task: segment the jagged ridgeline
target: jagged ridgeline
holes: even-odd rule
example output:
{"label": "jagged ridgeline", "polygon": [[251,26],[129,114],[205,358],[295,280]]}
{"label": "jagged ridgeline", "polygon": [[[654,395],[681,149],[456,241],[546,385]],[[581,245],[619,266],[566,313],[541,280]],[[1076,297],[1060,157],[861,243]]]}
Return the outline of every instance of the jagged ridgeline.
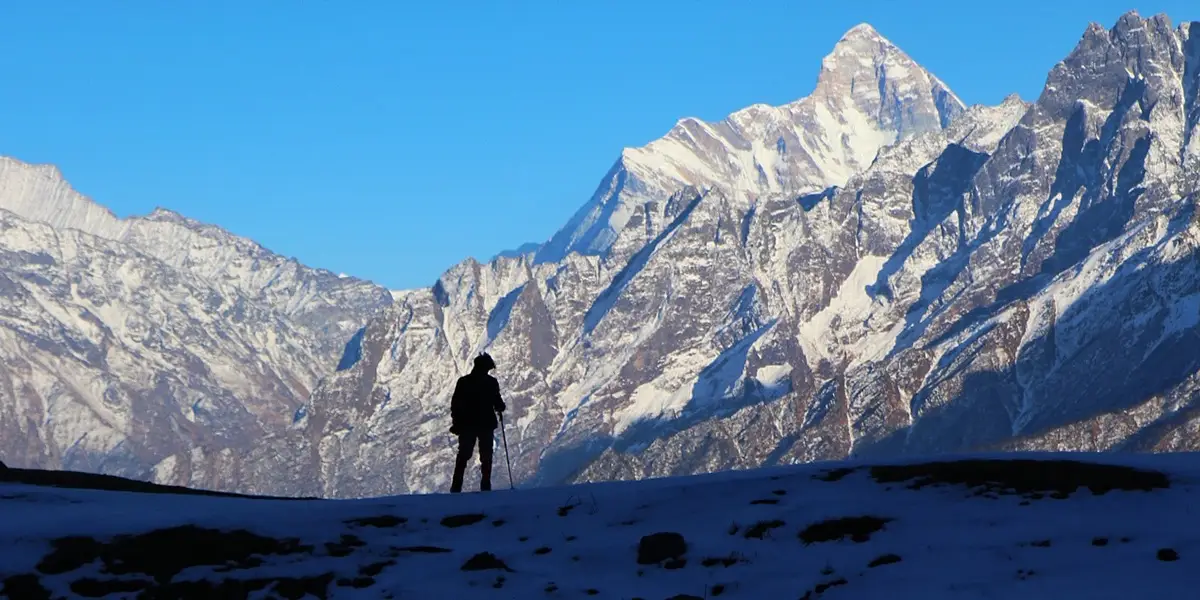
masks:
{"label": "jagged ridgeline", "polygon": [[481,349],[493,354],[509,405],[508,438],[515,475],[524,484],[652,477],[843,457],[999,449],[1176,450],[1200,447],[1195,399],[1200,388],[1200,218],[1194,211],[1200,176],[1200,41],[1194,25],[1129,13],[1110,28],[1092,24],[1031,103],[1012,96],[997,106],[965,106],[949,88],[867,24],[850,29],[825,59],[813,93],[785,106],[752,105],[717,123],[684,118],[655,143],[624,150],[591,199],[547,243],[452,267],[431,288],[398,292],[299,265],[225,232],[166,212],[122,221],[71,191],[54,172],[9,161],[0,172],[1,248],[0,451],[9,463],[100,470],[172,483],[257,493],[350,496],[443,490],[449,486],[448,402],[453,381]]}

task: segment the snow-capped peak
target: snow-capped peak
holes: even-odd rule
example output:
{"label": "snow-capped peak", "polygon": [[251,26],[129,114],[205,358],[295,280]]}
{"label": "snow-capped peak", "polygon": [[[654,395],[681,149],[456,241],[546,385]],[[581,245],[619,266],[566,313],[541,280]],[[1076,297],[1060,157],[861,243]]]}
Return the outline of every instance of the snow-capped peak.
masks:
{"label": "snow-capped peak", "polygon": [[748,205],[765,194],[802,194],[842,185],[871,164],[880,148],[912,135],[944,129],[966,107],[946,86],[865,23],[848,31],[825,59],[813,94],[782,106],[755,103],[714,123],[691,117],[679,120],[665,136],[639,148],[625,148],[615,168],[606,175],[592,199],[537,253],[538,262],[557,261],[571,251],[601,255],[609,249],[639,206],[667,198],[686,185],[701,189],[722,188],[735,201]]}
{"label": "snow-capped peak", "polygon": [[[883,36],[869,24],[863,23],[852,28],[843,35],[834,46],[831,52],[822,60],[822,71],[836,71],[840,67],[844,67],[859,62],[863,67],[873,65],[875,58],[890,50],[900,50],[892,42]],[[848,58],[853,60],[850,62],[844,62]]]}
{"label": "snow-capped peak", "polygon": [[[751,195],[779,191],[807,191],[845,183],[849,176],[868,165],[879,148],[899,138],[944,127],[967,107],[949,88],[873,28],[865,22],[847,31],[824,59],[814,94],[779,107],[757,102],[735,112],[719,123],[689,117],[679,120],[666,136],[640,148],[627,148],[621,155],[626,168],[645,179],[657,179],[697,186],[727,185]],[[809,162],[810,157],[817,168],[780,174],[780,167],[794,167],[788,161]],[[672,188],[671,183],[663,182],[664,191]]]}
{"label": "snow-capped peak", "polygon": [[862,23],[848,30],[837,42],[830,53],[822,60],[822,73],[843,70],[847,67],[873,67],[878,57],[890,51],[900,51],[893,43],[868,24]]}
{"label": "snow-capped peak", "polygon": [[[947,86],[915,62],[912,58],[870,26],[863,23],[846,33],[823,60],[814,96],[827,96],[830,101],[849,99],[860,109],[876,117],[882,126],[895,128],[903,135],[931,129],[923,119],[936,116],[941,127],[945,127],[951,118],[966,108],[965,104],[951,92]],[[909,122],[905,114],[912,107],[920,110],[911,117],[916,123]]]}
{"label": "snow-capped peak", "polygon": [[874,27],[867,22],[863,22],[851,28],[842,36],[841,40],[846,40],[852,38],[873,38],[882,40],[884,39]]}

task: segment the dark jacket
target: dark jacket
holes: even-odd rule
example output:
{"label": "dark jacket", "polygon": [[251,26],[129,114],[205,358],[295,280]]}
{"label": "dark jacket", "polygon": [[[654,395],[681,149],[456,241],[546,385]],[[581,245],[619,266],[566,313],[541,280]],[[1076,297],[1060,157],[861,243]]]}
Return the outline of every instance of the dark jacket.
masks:
{"label": "dark jacket", "polygon": [[483,433],[495,430],[498,424],[496,413],[504,411],[506,407],[501,397],[498,381],[488,373],[473,372],[459,378],[456,384],[452,399],[451,409],[452,417],[452,432],[459,435]]}

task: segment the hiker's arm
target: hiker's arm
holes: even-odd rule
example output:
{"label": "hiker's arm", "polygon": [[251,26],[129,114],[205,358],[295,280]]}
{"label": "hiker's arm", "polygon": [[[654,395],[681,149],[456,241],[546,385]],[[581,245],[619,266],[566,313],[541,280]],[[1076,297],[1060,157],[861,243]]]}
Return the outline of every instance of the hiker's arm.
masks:
{"label": "hiker's arm", "polygon": [[461,380],[456,383],[452,398],[451,409],[452,423],[457,423],[461,420],[464,410],[464,400],[462,392],[462,383]]}
{"label": "hiker's arm", "polygon": [[493,407],[496,412],[502,413],[506,410],[506,405],[501,396],[498,382],[494,382],[494,389],[492,394],[493,398]]}

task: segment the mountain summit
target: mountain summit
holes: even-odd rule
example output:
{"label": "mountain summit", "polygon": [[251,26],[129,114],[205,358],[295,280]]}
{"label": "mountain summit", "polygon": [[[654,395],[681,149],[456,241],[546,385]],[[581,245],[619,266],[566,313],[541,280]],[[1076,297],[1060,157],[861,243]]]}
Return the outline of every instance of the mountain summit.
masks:
{"label": "mountain summit", "polygon": [[[755,104],[714,123],[692,118],[682,119],[662,138],[640,148],[627,148],[592,197],[537,254],[539,262],[557,262],[571,252],[605,255],[637,211],[649,201],[669,196],[685,186],[723,190],[742,205],[751,206],[759,196],[778,193],[805,194],[845,184],[850,177],[868,166],[880,148],[912,135],[943,128],[966,107],[944,84],[865,23],[848,31],[824,60],[813,94],[783,106]],[[661,232],[652,223],[647,234],[655,235]]]}
{"label": "mountain summit", "polygon": [[813,96],[820,97],[834,107],[845,102],[869,118],[880,131],[896,132],[898,138],[946,127],[966,107],[947,86],[919,65],[900,49],[865,22],[853,28],[842,37],[829,55],[824,58]]}

